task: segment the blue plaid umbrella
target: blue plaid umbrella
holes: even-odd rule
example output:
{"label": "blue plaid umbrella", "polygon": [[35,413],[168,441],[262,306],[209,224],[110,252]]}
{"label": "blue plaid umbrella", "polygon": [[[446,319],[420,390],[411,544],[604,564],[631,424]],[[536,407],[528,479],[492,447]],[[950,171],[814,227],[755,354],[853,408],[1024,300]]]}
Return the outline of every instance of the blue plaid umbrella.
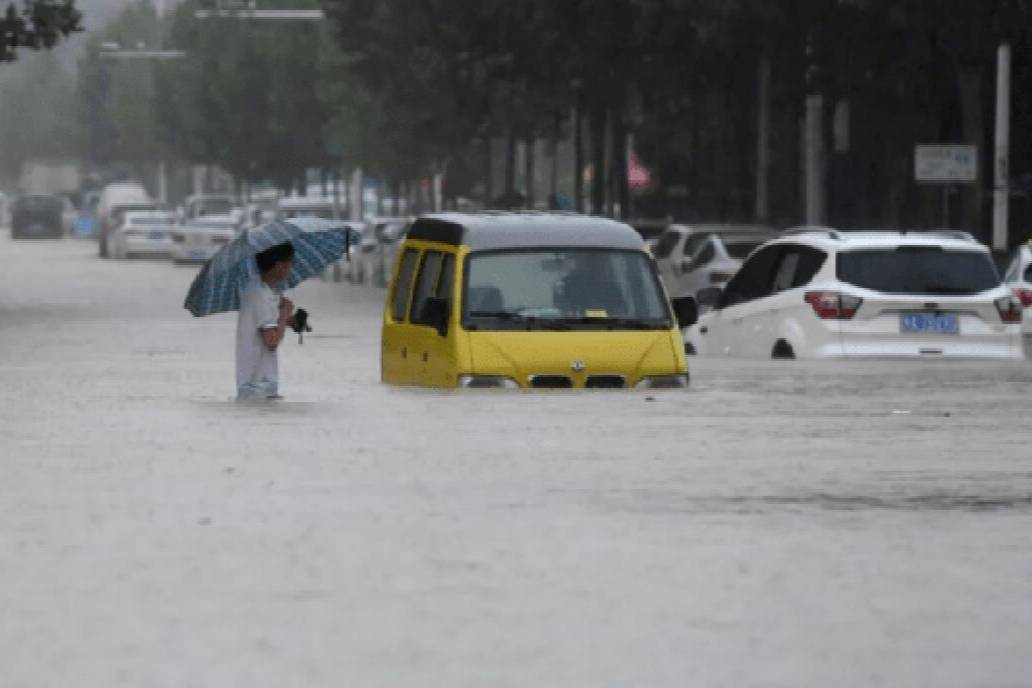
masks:
{"label": "blue plaid umbrella", "polygon": [[279,221],[244,231],[215,254],[203,267],[191,285],[184,304],[185,308],[198,317],[240,309],[240,291],[259,279],[255,254],[288,241],[295,249],[294,266],[283,288],[291,288],[311,277],[319,274],[328,266],[342,257],[351,239],[352,230],[348,225],[315,218],[298,218],[287,221]]}

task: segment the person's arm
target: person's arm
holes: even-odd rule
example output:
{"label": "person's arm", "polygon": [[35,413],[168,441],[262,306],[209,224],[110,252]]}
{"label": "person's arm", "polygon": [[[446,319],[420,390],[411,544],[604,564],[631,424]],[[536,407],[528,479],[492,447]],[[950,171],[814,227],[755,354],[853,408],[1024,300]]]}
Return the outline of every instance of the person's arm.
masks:
{"label": "person's arm", "polygon": [[288,327],[293,316],[293,305],[289,299],[283,298],[280,303],[278,321],[274,324],[268,324],[260,328],[260,333],[264,344],[268,350],[275,351],[282,342],[285,337],[286,328]]}

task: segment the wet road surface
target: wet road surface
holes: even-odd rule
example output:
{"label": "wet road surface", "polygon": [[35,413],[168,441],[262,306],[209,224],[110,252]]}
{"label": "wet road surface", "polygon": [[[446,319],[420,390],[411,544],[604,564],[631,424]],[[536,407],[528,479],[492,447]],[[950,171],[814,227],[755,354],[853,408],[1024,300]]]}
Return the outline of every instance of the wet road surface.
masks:
{"label": "wet road surface", "polygon": [[254,407],[232,403],[234,318],[191,319],[180,304],[195,270],[157,261],[103,262],[90,242],[13,243],[0,233],[0,437],[3,443],[0,500],[0,685],[13,687],[210,686],[1028,686],[1032,664],[1032,366],[1022,364],[737,362],[693,360],[693,390],[674,394],[446,394],[386,388],[378,384],[378,325],[382,291],[317,282],[302,286],[293,299],[313,313],[314,336],[287,344],[281,356],[283,403]]}

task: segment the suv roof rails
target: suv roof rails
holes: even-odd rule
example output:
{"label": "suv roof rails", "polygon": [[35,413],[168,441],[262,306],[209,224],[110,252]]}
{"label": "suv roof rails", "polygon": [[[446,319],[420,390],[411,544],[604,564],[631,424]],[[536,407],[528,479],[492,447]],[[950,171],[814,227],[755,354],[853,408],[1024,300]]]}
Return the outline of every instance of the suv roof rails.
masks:
{"label": "suv roof rails", "polygon": [[942,236],[948,239],[959,239],[962,241],[969,241],[974,244],[978,242],[971,233],[958,229],[937,229],[931,232],[932,233],[938,236]]}
{"label": "suv roof rails", "polygon": [[832,228],[824,226],[798,226],[789,228],[781,232],[781,236],[789,236],[807,234],[823,234],[832,239],[837,240],[841,240],[842,236],[838,231]]}
{"label": "suv roof rails", "polygon": [[971,233],[962,230],[946,229],[934,229],[927,232],[901,232],[901,234],[913,233],[914,234],[920,234],[925,233],[941,237],[974,243],[978,243],[976,239]]}

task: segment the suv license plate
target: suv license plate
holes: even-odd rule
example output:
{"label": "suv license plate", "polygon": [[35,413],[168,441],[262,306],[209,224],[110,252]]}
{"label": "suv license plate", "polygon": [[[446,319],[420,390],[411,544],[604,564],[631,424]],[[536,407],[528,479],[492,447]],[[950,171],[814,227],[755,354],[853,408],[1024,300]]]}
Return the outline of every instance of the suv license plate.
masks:
{"label": "suv license plate", "polygon": [[948,335],[959,335],[959,316],[954,313],[939,314],[927,313],[906,313],[901,316],[901,333],[924,333]]}

